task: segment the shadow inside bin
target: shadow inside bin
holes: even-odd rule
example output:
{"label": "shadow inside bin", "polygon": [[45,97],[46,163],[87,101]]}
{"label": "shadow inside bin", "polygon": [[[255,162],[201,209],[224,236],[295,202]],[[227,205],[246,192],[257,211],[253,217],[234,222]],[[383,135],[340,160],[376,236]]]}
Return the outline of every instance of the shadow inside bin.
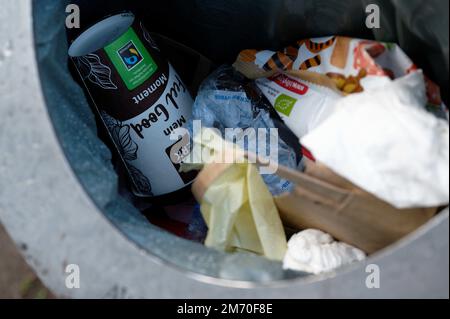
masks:
{"label": "shadow inside bin", "polygon": [[[127,181],[117,155],[111,154],[109,140],[80,86],[71,74],[67,53],[67,43],[86,28],[105,16],[131,9],[146,25],[149,30],[171,38],[196,50],[216,63],[231,63],[243,48],[266,48],[277,49],[301,38],[337,34],[365,38],[373,38],[372,32],[363,26],[365,19],[363,1],[344,1],[234,0],[207,0],[189,1],[175,0],[160,2],[156,5],[141,1],[120,1],[92,0],[64,1],[42,0],[34,3],[33,10],[35,38],[39,71],[49,114],[68,161],[83,187],[104,215],[129,239],[156,257],[180,269],[217,278],[245,281],[264,282],[281,280],[308,275],[304,273],[283,270],[281,262],[273,262],[261,257],[245,254],[228,254],[207,248],[194,240],[187,240],[174,235],[180,228],[164,230],[154,225],[163,225],[165,221],[158,220],[158,209],[135,198],[127,189]],[[80,4],[83,27],[79,30],[66,30],[64,11],[68,2]],[[189,77],[189,68],[183,68],[183,63],[172,62],[183,78]],[[396,41],[395,35],[386,32],[384,40]],[[188,200],[184,205],[196,205]]]}

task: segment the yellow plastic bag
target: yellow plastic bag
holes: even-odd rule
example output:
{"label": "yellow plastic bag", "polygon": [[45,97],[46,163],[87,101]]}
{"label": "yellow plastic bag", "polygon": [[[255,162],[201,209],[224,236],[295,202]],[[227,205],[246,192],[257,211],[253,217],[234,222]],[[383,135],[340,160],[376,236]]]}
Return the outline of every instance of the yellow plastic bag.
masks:
{"label": "yellow plastic bag", "polygon": [[265,256],[270,259],[277,260],[283,260],[287,247],[286,236],[278,212],[271,195],[255,167],[250,164],[233,164],[212,183],[204,195],[201,205],[201,211],[209,229],[205,245],[229,252],[238,251],[248,251]]}
{"label": "yellow plastic bag", "polygon": [[[273,260],[282,260],[287,249],[286,237],[279,214],[271,194],[256,168],[245,157],[245,152],[236,145],[224,140],[211,129],[205,129],[193,139],[195,145],[191,160],[186,162],[182,166],[182,170],[197,169],[205,164],[204,168],[193,185],[193,193],[201,204],[201,211],[209,229],[205,244],[206,246],[229,252],[242,251],[252,252],[266,257]],[[224,164],[223,161],[232,151],[235,155],[236,164]],[[214,158],[211,162],[206,163],[200,154],[209,154],[209,159]]]}

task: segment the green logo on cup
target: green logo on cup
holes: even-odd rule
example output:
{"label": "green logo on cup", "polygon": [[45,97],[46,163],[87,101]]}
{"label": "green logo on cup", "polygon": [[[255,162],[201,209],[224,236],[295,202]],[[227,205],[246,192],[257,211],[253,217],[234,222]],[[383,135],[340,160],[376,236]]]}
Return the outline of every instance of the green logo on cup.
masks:
{"label": "green logo on cup", "polygon": [[104,49],[129,90],[135,89],[151,77],[157,70],[157,66],[154,61],[137,35],[134,30],[131,28],[118,39],[106,47]]}
{"label": "green logo on cup", "polygon": [[275,104],[275,109],[279,112],[287,116],[290,116],[292,110],[297,101],[297,100],[291,97],[284,94],[282,94],[276,99]]}
{"label": "green logo on cup", "polygon": [[123,63],[124,63],[128,70],[130,70],[137,66],[142,60],[143,62],[143,58],[136,45],[134,45],[133,41],[129,41],[126,45],[119,50],[118,53],[122,59]]}

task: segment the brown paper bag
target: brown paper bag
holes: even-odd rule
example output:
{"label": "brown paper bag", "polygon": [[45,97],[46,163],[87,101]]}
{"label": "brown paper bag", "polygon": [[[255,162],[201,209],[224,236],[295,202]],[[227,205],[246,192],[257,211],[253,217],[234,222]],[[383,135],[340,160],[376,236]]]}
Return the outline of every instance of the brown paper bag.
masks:
{"label": "brown paper bag", "polygon": [[323,165],[310,162],[306,165],[305,173],[280,168],[279,175],[295,183],[295,190],[291,193],[274,198],[283,222],[288,227],[298,229],[315,228],[327,232],[335,238],[359,248],[369,254],[373,253],[393,243],[413,231],[433,217],[437,213],[437,208],[428,208],[398,209],[368,193],[339,176]]}
{"label": "brown paper bag", "polygon": [[[299,172],[282,166],[278,167],[278,175],[296,184],[292,193],[276,197],[275,201],[284,225],[288,229],[295,231],[312,228],[318,229],[328,233],[338,240],[352,245],[370,254],[388,246],[416,229],[425,223],[436,214],[438,208],[416,208],[400,210],[366,192],[333,172],[325,166],[307,161],[305,173]],[[211,164],[206,166],[193,185],[193,193],[199,201],[208,187],[221,173],[227,165],[221,164]]]}

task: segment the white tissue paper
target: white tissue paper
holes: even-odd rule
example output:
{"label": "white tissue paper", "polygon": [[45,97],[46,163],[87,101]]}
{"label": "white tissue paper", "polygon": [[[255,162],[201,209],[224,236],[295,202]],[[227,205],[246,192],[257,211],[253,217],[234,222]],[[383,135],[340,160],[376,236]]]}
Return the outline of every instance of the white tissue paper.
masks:
{"label": "white tissue paper", "polygon": [[330,235],[314,229],[309,229],[292,236],[288,243],[288,249],[283,261],[283,268],[317,274],[331,271],[345,265],[358,261],[364,260],[366,256],[364,252],[347,244],[335,241]]}
{"label": "white tissue paper", "polygon": [[335,113],[301,140],[302,144],[311,151],[317,161],[326,165],[331,169],[360,187],[398,208],[431,207],[446,205],[449,201],[449,126],[447,121],[437,118],[425,110],[426,98],[425,86],[422,71],[417,71],[375,90],[349,96],[337,102]]}

